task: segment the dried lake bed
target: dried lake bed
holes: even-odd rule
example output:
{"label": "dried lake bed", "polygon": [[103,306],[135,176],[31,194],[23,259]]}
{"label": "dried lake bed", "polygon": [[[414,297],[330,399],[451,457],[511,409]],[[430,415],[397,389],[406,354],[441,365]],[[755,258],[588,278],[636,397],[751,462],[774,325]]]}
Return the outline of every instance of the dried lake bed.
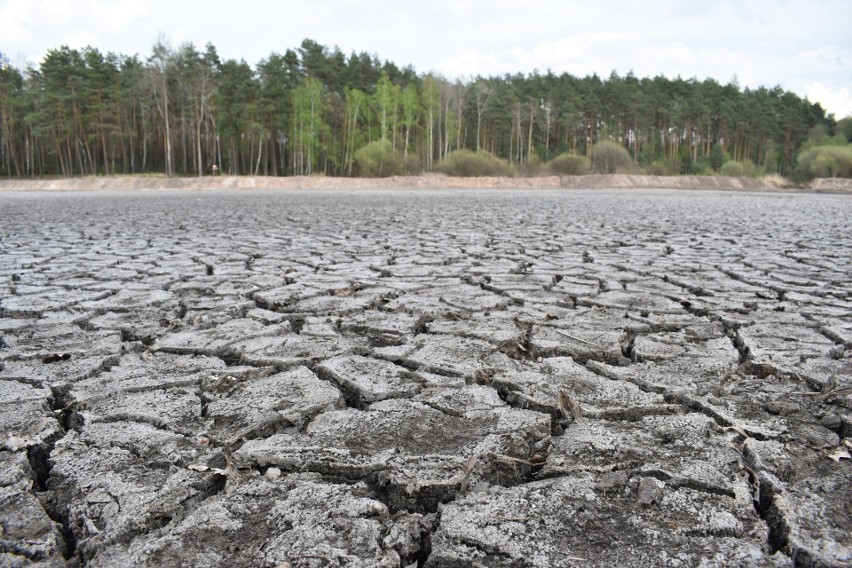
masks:
{"label": "dried lake bed", "polygon": [[426,566],[430,568],[472,566],[849,566],[852,559],[852,198],[844,195],[551,189],[547,190],[262,190],[0,193],[0,566]]}

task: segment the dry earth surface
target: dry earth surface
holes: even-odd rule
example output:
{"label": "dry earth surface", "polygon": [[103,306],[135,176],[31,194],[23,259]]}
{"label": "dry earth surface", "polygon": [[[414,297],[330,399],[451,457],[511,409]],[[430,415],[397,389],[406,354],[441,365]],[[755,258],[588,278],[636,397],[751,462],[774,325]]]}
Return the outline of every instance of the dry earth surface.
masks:
{"label": "dry earth surface", "polygon": [[610,175],[559,176],[522,178],[494,177],[451,177],[435,174],[375,179],[310,176],[271,177],[265,176],[218,176],[170,178],[165,176],[117,176],[22,180],[14,179],[0,180],[0,191],[128,190],[175,189],[358,189],[626,189],[663,189],[790,192],[795,190],[827,193],[852,193],[852,179],[834,178],[813,180],[806,188],[786,188],[782,178],[737,178],[717,176],[659,176],[618,174]]}
{"label": "dry earth surface", "polygon": [[134,191],[0,192],[0,566],[456,567],[693,566],[839,567],[852,565],[852,205],[849,195],[657,190],[434,190],[149,191],[133,180]]}

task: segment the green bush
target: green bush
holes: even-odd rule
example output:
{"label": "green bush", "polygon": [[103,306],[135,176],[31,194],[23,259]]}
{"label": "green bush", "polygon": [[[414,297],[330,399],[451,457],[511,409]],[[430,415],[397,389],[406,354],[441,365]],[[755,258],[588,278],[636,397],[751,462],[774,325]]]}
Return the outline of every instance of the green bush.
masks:
{"label": "green bush", "polygon": [[691,175],[703,176],[710,175],[714,172],[712,167],[710,158],[706,156],[699,156],[698,159],[691,163],[688,169],[688,173]]}
{"label": "green bush", "polygon": [[837,131],[840,136],[848,143],[852,143],[852,115],[851,115],[838,121],[837,126]]}
{"label": "green bush", "polygon": [[794,172],[794,178],[798,180],[807,180],[815,178],[835,177],[852,178],[852,145],[844,146],[818,146],[809,148],[801,152],[797,158],[797,165]]}
{"label": "green bush", "polygon": [[719,143],[715,143],[711,150],[710,157],[710,165],[714,171],[719,172],[724,164],[728,159],[723,146]]}
{"label": "green bush", "polygon": [[494,176],[512,176],[516,173],[514,167],[484,150],[477,152],[463,149],[452,152],[436,166],[436,171],[450,176],[467,177]]}
{"label": "green bush", "polygon": [[403,155],[398,150],[394,150],[391,143],[387,140],[383,141],[379,140],[369,143],[355,152],[354,158],[356,175],[363,177],[387,177],[401,174],[404,170]]}
{"label": "green bush", "polygon": [[541,159],[537,153],[533,153],[518,169],[519,174],[524,177],[535,177],[548,174],[547,169],[542,163]]}
{"label": "green bush", "polygon": [[721,175],[731,177],[757,177],[760,173],[754,163],[747,161],[728,161],[723,164],[720,171]]}
{"label": "green bush", "polygon": [[594,173],[603,173],[607,174],[628,172],[633,167],[633,161],[628,150],[616,142],[603,141],[595,144],[592,148],[591,166]]}
{"label": "green bush", "polygon": [[584,175],[589,173],[591,169],[590,161],[587,157],[569,153],[564,153],[554,158],[546,164],[550,172],[555,175]]}
{"label": "green bush", "polygon": [[645,174],[657,176],[670,176],[675,175],[675,169],[672,163],[667,160],[656,160],[645,167]]}
{"label": "green bush", "polygon": [[403,163],[403,171],[404,175],[416,175],[422,173],[422,164],[420,159],[416,154],[410,153],[406,156],[404,156]]}

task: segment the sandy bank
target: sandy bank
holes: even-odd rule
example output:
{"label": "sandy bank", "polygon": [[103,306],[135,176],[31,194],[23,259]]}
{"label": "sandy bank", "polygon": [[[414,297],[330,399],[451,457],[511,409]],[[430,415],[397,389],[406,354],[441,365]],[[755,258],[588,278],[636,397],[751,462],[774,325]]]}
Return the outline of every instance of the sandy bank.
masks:
{"label": "sandy bank", "polygon": [[464,178],[431,174],[427,175],[383,178],[343,178],[319,176],[268,177],[262,176],[172,177],[149,175],[127,176],[111,176],[28,180],[10,179],[0,180],[0,191],[123,190],[164,189],[200,190],[205,189],[474,189],[656,189],[778,191],[852,192],[852,179],[817,179],[806,187],[793,189],[779,187],[774,180],[766,179],[698,176],[659,176],[619,174],[611,175],[557,176],[525,178],[488,177]]}

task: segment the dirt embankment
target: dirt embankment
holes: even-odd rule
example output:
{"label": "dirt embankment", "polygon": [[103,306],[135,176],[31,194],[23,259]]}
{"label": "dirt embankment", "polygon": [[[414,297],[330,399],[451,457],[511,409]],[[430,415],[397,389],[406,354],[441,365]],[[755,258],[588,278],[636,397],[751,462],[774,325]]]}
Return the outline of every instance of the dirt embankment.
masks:
{"label": "dirt embankment", "polygon": [[272,177],[264,176],[228,176],[174,177],[142,175],[134,176],[113,176],[24,180],[12,179],[0,180],[0,191],[121,190],[168,189],[202,190],[206,189],[449,189],[642,189],[781,191],[852,192],[852,179],[816,179],[804,188],[790,188],[771,178],[762,179],[702,176],[660,176],[617,174],[611,175],[557,176],[526,178],[488,177],[451,177],[435,174],[382,178],[350,178],[315,176]]}

